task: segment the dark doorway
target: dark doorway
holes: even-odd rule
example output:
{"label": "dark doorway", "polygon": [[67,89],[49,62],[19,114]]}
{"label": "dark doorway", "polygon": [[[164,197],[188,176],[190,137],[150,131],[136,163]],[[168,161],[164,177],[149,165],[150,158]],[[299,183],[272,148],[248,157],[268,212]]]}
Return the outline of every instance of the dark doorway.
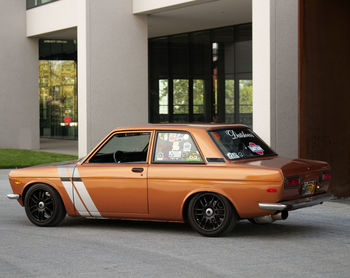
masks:
{"label": "dark doorway", "polygon": [[300,22],[299,39],[299,97],[300,101],[299,146],[299,154],[301,158],[315,159],[328,161],[332,167],[332,178],[333,192],[338,196],[350,196],[350,149],[349,145],[350,131],[350,95],[348,87],[350,72],[350,0],[299,0],[299,18]]}
{"label": "dark doorway", "polygon": [[153,123],[166,122],[213,122],[242,123],[252,126],[252,37],[251,23],[223,28],[149,39],[149,87],[150,106],[149,111],[149,121]]}

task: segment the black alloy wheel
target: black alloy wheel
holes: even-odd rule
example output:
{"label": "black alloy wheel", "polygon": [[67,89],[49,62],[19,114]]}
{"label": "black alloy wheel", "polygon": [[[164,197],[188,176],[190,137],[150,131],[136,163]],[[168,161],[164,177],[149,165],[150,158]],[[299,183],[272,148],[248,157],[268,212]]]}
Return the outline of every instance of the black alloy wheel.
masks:
{"label": "black alloy wheel", "polygon": [[45,184],[36,184],[29,188],[28,192],[26,193],[24,203],[25,209],[27,216],[32,223],[38,226],[54,226],[59,224],[64,218],[66,214],[65,208],[59,195],[56,190],[49,186]]}
{"label": "black alloy wheel", "polygon": [[196,195],[192,198],[189,204],[188,212],[188,216],[189,222],[193,228],[201,234],[207,236],[217,236],[225,234],[231,232],[235,225],[237,221],[237,215],[233,207],[228,200],[224,197],[218,194],[208,192],[204,192]]}

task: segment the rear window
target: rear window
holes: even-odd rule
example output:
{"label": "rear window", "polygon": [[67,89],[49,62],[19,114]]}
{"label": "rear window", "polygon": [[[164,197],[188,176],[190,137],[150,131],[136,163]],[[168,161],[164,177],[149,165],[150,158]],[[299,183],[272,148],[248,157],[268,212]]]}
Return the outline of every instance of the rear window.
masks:
{"label": "rear window", "polygon": [[244,127],[234,127],[236,128],[222,129],[214,130],[209,132],[212,138],[226,158],[230,160],[235,160],[240,159],[269,156],[277,154],[252,131],[248,128]]}

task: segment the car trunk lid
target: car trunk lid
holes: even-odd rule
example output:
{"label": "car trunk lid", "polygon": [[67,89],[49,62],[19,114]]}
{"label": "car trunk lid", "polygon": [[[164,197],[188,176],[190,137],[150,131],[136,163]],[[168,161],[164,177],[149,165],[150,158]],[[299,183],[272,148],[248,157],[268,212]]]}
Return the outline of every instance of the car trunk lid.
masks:
{"label": "car trunk lid", "polygon": [[[329,181],[325,182],[321,180],[322,173],[328,172],[330,169],[328,163],[320,161],[300,159],[291,159],[278,156],[272,156],[268,157],[264,157],[252,159],[230,162],[236,164],[242,164],[277,169],[281,171],[285,180],[281,202],[283,200],[289,200],[296,199],[301,197],[315,195],[315,194],[327,191],[329,185]],[[288,179],[298,179],[298,183],[292,184],[288,184]],[[308,193],[307,189],[311,190],[311,193]],[[311,187],[316,187],[313,191]]]}

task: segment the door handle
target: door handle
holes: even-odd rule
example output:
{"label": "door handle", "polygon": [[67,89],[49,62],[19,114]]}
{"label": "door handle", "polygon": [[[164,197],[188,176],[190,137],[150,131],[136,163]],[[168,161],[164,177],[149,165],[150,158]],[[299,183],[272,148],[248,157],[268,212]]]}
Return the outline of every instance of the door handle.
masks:
{"label": "door handle", "polygon": [[132,172],[141,173],[144,171],[144,168],[132,168]]}

